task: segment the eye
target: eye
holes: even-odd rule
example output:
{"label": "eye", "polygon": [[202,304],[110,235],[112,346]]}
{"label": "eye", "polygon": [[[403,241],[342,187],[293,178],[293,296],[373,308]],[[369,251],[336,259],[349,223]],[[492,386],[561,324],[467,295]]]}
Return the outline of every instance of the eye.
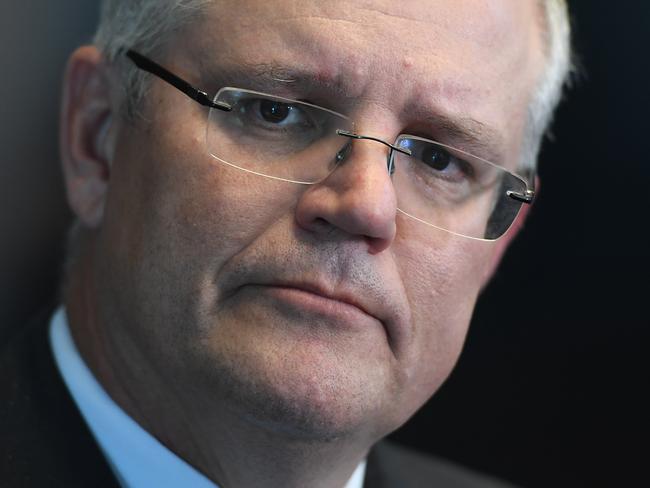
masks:
{"label": "eye", "polygon": [[420,159],[426,164],[432,168],[439,171],[443,171],[448,168],[452,161],[452,156],[447,152],[441,149],[434,146],[428,146],[423,149]]}
{"label": "eye", "polygon": [[308,114],[302,107],[288,103],[270,99],[257,98],[247,100],[240,109],[248,124],[252,124],[258,128],[290,130],[312,130],[314,123]]}
{"label": "eye", "polygon": [[269,100],[263,100],[259,102],[259,109],[261,114],[265,121],[272,123],[278,123],[282,122],[288,118],[294,109],[292,106],[285,103]]}
{"label": "eye", "polygon": [[427,144],[422,147],[420,152],[417,156],[430,170],[431,174],[449,181],[460,181],[473,176],[473,168],[468,162],[453,155],[448,151],[441,147],[431,144]]}
{"label": "eye", "polygon": [[435,180],[442,181],[449,183],[459,183],[466,182],[475,177],[475,169],[471,163],[459,155],[455,154],[456,151],[450,148],[434,142],[413,138],[403,138],[398,142],[398,146],[411,150],[411,161],[418,163],[410,167],[420,176],[418,177],[425,179],[431,183]]}

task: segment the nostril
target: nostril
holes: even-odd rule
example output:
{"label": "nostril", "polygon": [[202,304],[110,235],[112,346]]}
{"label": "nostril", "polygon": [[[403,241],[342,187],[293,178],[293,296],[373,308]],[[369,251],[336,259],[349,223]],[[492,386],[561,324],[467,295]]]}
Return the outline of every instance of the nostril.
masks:
{"label": "nostril", "polygon": [[314,218],[309,226],[311,230],[325,234],[328,234],[334,227],[326,218],[319,217]]}

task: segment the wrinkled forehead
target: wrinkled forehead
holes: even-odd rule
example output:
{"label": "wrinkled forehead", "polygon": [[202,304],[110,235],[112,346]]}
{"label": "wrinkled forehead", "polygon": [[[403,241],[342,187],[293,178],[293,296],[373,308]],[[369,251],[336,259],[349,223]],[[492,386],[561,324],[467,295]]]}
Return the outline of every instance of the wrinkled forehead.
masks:
{"label": "wrinkled forehead", "polygon": [[341,63],[352,63],[360,71],[373,64],[395,65],[417,63],[431,68],[456,65],[471,68],[478,74],[499,66],[524,68],[537,57],[533,54],[540,49],[540,3],[534,0],[408,0],[399,2],[380,0],[355,1],[351,0],[274,0],[219,0],[209,7],[202,23],[193,29],[197,41],[203,38],[203,47],[218,57],[222,48],[234,56],[241,56],[251,62],[266,62],[270,51],[274,49],[277,56],[285,55],[300,58],[303,63],[321,67],[323,71],[338,68]]}
{"label": "wrinkled forehead", "polygon": [[200,54],[202,67],[208,72],[216,72],[225,64],[248,68],[286,82],[298,82],[306,78],[349,99],[359,99],[411,113],[414,105],[436,105],[435,110],[453,116],[466,116],[503,134],[521,132],[531,94],[543,66],[541,15],[537,0],[432,0],[298,1],[227,0],[214,2],[200,22],[187,33],[187,49]]}

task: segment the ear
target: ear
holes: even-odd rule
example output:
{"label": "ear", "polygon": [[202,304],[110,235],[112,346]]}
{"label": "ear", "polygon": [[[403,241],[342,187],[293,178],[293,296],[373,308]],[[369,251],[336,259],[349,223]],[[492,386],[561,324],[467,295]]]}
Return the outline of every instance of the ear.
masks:
{"label": "ear", "polygon": [[[517,217],[508,231],[494,243],[493,252],[483,277],[482,288],[484,288],[493,276],[505,252],[514,239],[522,229],[535,201],[532,203],[523,205]],[[540,183],[540,179],[536,175],[535,182],[536,195],[539,195]]]}
{"label": "ear", "polygon": [[85,46],[76,50],[70,57],[64,79],[60,127],[60,147],[63,171],[69,205],[84,226],[94,228],[101,224],[108,189],[113,151],[114,114],[111,102],[108,70],[98,49],[92,46]]}

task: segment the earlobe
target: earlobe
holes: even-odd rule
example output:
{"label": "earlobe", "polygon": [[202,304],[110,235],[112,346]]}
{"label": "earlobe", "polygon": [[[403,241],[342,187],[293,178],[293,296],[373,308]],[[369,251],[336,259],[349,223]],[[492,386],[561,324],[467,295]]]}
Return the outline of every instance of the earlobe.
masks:
{"label": "earlobe", "polygon": [[107,70],[100,53],[95,47],[85,46],[75,51],[69,60],[64,81],[63,98],[61,113],[60,138],[61,158],[69,205],[82,224],[87,227],[96,228],[101,224],[110,176],[113,150],[111,146],[114,129],[114,116]]}

